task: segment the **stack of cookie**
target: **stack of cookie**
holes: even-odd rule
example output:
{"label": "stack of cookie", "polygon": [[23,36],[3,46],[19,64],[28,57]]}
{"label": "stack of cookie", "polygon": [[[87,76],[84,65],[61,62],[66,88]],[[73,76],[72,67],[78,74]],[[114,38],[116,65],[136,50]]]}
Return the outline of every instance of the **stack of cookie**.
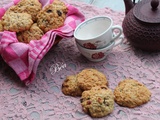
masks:
{"label": "stack of cookie", "polygon": [[63,84],[62,85],[62,91],[65,95],[76,96],[81,96],[83,91],[89,90],[93,87],[100,86],[108,86],[108,81],[105,75],[99,71],[95,69],[85,69],[83,70],[77,74],[76,75],[72,75],[68,76],[67,77]]}
{"label": "stack of cookie", "polygon": [[151,93],[147,87],[141,83],[140,83],[136,80],[130,79],[126,79],[120,82],[119,83],[116,87],[113,93],[112,90],[108,88],[108,81],[105,75],[99,71],[94,69],[85,69],[78,73],[79,74],[67,76],[62,85],[62,90],[63,94],[73,96],[81,96],[81,103],[83,111],[88,114],[92,117],[103,117],[111,113],[114,109],[114,102],[115,102],[119,105],[125,107],[133,108],[141,105],[148,102],[150,100],[151,94]]}
{"label": "stack of cookie", "polygon": [[107,87],[108,85],[108,81],[105,75],[99,71],[95,69],[84,69],[76,75],[74,75],[68,76],[62,85],[62,91],[65,95],[76,96],[81,96],[81,103],[83,111],[93,117],[101,117],[105,116],[109,114],[113,111],[114,107],[114,96],[112,90]]}
{"label": "stack of cookie", "polygon": [[44,34],[50,30],[59,28],[60,27],[63,25],[66,17],[67,11],[67,9],[66,4],[58,0],[54,0],[54,2],[53,3],[46,6],[47,7],[42,8],[42,4],[38,1],[40,0],[21,0],[18,4],[13,6],[8,9],[2,18],[0,22],[0,31],[7,31],[16,32],[17,34],[17,39],[21,42],[29,43],[32,40],[39,40]]}

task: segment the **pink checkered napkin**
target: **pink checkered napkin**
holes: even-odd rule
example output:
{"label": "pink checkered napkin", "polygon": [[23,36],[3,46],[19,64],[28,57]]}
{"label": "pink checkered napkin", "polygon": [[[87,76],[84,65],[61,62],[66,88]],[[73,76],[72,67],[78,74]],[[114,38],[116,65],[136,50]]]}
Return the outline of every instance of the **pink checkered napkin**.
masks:
{"label": "pink checkered napkin", "polygon": [[[74,29],[75,29],[77,25],[83,21],[85,19],[78,9],[68,4],[66,4],[68,8],[68,12],[67,17],[65,21],[64,26],[55,30],[48,31],[40,40],[33,40],[28,44],[18,42],[15,32],[3,31],[5,32],[0,32],[0,53],[5,62],[14,70],[21,80],[22,81],[26,83],[27,85],[33,81],[35,77],[38,65],[44,56],[50,49],[53,45],[57,35],[62,37],[65,38],[73,36]],[[20,1],[18,0],[14,0],[13,2],[3,8],[0,8],[0,18],[4,15],[5,11],[11,6],[18,3]],[[40,0],[40,1],[44,7],[45,6],[50,3],[54,1],[52,0]]]}

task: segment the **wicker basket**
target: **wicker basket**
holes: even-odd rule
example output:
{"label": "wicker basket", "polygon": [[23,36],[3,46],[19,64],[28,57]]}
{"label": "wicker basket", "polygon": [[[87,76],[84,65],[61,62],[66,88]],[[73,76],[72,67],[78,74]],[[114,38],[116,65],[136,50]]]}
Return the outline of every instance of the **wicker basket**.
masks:
{"label": "wicker basket", "polygon": [[56,36],[55,42],[54,42],[53,46],[57,45],[63,38],[59,36]]}

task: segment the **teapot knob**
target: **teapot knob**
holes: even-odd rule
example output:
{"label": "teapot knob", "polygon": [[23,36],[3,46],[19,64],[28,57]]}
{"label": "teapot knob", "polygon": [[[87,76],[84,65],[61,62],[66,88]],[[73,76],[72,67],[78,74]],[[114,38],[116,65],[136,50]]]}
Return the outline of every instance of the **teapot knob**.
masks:
{"label": "teapot knob", "polygon": [[159,0],[152,0],[151,2],[152,10],[157,10],[157,8],[159,4]]}

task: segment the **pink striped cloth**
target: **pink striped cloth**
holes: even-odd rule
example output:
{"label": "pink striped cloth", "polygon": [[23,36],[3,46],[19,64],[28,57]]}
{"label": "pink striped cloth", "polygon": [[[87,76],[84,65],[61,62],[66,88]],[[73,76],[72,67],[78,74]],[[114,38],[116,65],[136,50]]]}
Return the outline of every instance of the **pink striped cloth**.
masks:
{"label": "pink striped cloth", "polygon": [[[21,43],[23,42],[18,42],[15,32],[3,31],[5,32],[0,32],[0,53],[5,62],[14,70],[19,77],[21,81],[25,82],[26,85],[30,84],[34,79],[36,74],[37,68],[40,62],[45,55],[50,49],[53,45],[57,35],[62,37],[65,38],[73,36],[74,29],[75,29],[77,25],[83,21],[85,19],[83,14],[76,8],[66,3],[68,10],[67,17],[63,26],[57,29],[49,31],[39,40],[31,40],[29,44]],[[18,0],[14,0],[14,1],[2,8],[0,8],[0,18],[4,15],[5,11],[11,6],[16,4],[20,1]],[[42,3],[43,7],[53,2],[55,0],[38,0]]]}

